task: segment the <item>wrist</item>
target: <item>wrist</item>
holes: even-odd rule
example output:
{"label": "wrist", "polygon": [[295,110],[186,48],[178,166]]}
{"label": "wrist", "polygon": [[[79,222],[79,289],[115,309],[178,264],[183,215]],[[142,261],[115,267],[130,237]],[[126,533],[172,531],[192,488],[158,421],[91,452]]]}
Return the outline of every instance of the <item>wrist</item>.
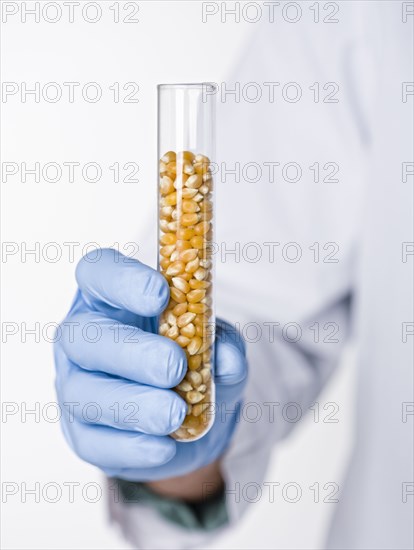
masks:
{"label": "wrist", "polygon": [[212,463],[186,475],[166,479],[158,481],[146,482],[147,487],[155,493],[168,498],[183,500],[189,502],[195,502],[204,500],[210,498],[219,493],[223,490],[224,483],[220,466],[221,461],[218,459]]}

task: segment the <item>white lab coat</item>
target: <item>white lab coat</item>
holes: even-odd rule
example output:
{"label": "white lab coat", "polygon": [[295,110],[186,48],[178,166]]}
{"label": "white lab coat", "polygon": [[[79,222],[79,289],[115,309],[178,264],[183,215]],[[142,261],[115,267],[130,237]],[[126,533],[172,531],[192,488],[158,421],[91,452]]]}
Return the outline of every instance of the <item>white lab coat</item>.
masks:
{"label": "white lab coat", "polygon": [[[220,249],[216,256],[217,273],[216,300],[218,315],[246,328],[246,323],[257,323],[264,333],[258,342],[247,344],[251,372],[244,400],[257,403],[267,412],[266,403],[298,403],[304,410],[314,399],[337,364],[350,327],[356,339],[358,358],[358,393],[355,449],[325,547],[339,549],[408,549],[413,547],[413,496],[402,497],[413,481],[413,417],[402,418],[403,403],[413,403],[412,336],[403,337],[404,323],[412,321],[412,256],[402,259],[403,243],[412,241],[413,175],[402,181],[402,163],[413,161],[412,123],[413,95],[402,101],[402,82],[413,82],[412,17],[403,24],[401,2],[340,2],[339,24],[316,24],[311,22],[260,24],[226,87],[257,81],[265,92],[264,82],[277,82],[273,104],[264,94],[260,102],[236,101],[232,95],[224,103],[218,94],[218,159],[230,169],[253,161],[263,167],[262,177],[256,183],[218,173],[216,177],[216,234]],[[222,469],[229,487],[262,481],[272,448],[296,424],[287,422],[272,422],[269,413],[256,423],[240,422]],[[134,545],[143,548],[193,548],[215,536],[185,531],[159,518],[150,508],[111,503],[111,514]],[[300,325],[336,323],[338,343],[315,343],[311,331],[304,331],[298,343],[286,341],[295,337],[277,330],[274,342],[269,336],[269,321]],[[297,183],[282,180],[280,167],[272,183],[264,162],[299,163],[304,175]],[[337,162],[340,183],[314,183],[308,167],[316,163]],[[248,502],[231,498],[228,503],[231,528],[236,528]],[[289,82],[299,83],[303,96],[296,104],[282,99],[282,87]],[[338,104],[321,101],[334,88],[322,89],[327,81],[339,84]],[[316,103],[310,86],[320,82],[320,101]],[[240,242],[240,262],[224,250],[235,249]],[[253,262],[257,250],[256,243],[262,247],[262,259]],[[272,263],[269,243],[276,243]],[[317,245],[321,255],[317,263],[314,256]],[[301,251],[300,262],[288,261],[296,256]]]}

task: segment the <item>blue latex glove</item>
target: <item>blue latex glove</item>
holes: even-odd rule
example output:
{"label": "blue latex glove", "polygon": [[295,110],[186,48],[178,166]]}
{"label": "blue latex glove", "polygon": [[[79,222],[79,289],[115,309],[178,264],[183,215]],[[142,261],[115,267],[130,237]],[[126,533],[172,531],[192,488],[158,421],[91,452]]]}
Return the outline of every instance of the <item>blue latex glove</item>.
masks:
{"label": "blue latex glove", "polygon": [[170,389],[181,381],[186,371],[186,357],[184,351],[173,341],[157,334],[157,317],[169,302],[169,287],[164,277],[149,267],[109,249],[103,249],[99,261],[94,262],[96,251],[84,257],[77,266],[76,275],[79,289],[68,315],[62,325],[62,338],[55,344],[56,388],[62,412],[62,427],[68,443],[80,458],[98,467],[108,475],[135,481],[148,481],[183,475],[204,466],[217,458],[225,451],[237,422],[241,398],[247,371],[244,346],[239,335],[226,323],[218,322],[216,330],[215,372],[216,394],[216,419],[208,435],[195,442],[179,443],[167,435],[176,430],[185,418],[186,408],[184,400]]}

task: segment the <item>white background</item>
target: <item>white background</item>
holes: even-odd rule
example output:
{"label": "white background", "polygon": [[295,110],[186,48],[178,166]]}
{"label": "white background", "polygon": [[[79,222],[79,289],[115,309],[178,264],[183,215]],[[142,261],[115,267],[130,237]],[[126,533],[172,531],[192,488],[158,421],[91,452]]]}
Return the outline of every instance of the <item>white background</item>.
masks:
{"label": "white background", "polygon": [[[102,483],[100,472],[79,460],[66,446],[58,424],[42,418],[43,405],[55,401],[52,346],[47,340],[52,331],[36,343],[34,334],[23,338],[22,323],[31,328],[61,321],[75,291],[74,268],[86,243],[94,242],[101,246],[134,242],[145,230],[153,239],[139,242],[139,257],[155,266],[155,236],[156,84],[163,82],[222,81],[255,25],[244,22],[221,24],[218,18],[205,25],[201,19],[201,2],[139,2],[138,24],[114,23],[113,2],[101,2],[102,19],[93,25],[84,21],[77,10],[74,23],[69,23],[67,10],[58,23],[34,22],[31,15],[22,23],[20,11],[2,24],[2,80],[33,88],[34,83],[58,82],[64,94],[59,102],[35,101],[31,95],[24,104],[19,92],[2,103],[2,162],[28,163],[98,162],[104,171],[99,183],[87,183],[80,176],[71,184],[64,175],[59,183],[35,182],[31,175],[24,184],[18,174],[2,182],[2,240],[15,245],[16,254],[2,258],[3,291],[1,304],[3,327],[19,326],[19,333],[8,337],[2,353],[2,401],[15,403],[18,413],[2,418],[2,482],[18,486],[17,495],[2,495],[2,548],[11,549],[127,548],[121,537],[107,523],[104,495],[97,503],[86,502],[79,489],[89,482]],[[216,541],[216,548],[319,548],[323,543],[324,533],[335,504],[314,503],[310,484],[340,482],[350,447],[352,414],[352,360],[350,356],[319,400],[320,406],[332,401],[339,405],[338,424],[323,423],[327,412],[322,410],[320,422],[314,422],[311,412],[291,438],[277,449],[266,480],[283,484],[294,482],[300,484],[304,493],[297,504],[284,501],[278,488],[273,504],[265,493],[234,532]],[[52,481],[64,487],[61,501],[53,503],[27,495],[27,502],[22,499],[23,482],[33,489],[38,482],[41,488]],[[136,162],[140,165],[139,183],[115,183],[108,167],[114,163]],[[133,81],[139,83],[139,103],[115,103],[109,86]],[[80,96],[83,83],[98,82],[104,93],[101,101],[89,104]],[[40,420],[29,414],[23,422],[20,413],[25,404],[32,409],[39,403]],[[73,103],[69,103],[64,82],[79,82]],[[59,261],[47,261],[48,252],[52,258],[55,250],[44,245],[55,241],[63,254]],[[75,502],[70,503],[64,482],[77,482]],[[23,248],[33,249],[40,242],[38,255],[21,255]],[[66,242],[79,243],[70,259]],[[125,13],[120,2],[120,17]]]}

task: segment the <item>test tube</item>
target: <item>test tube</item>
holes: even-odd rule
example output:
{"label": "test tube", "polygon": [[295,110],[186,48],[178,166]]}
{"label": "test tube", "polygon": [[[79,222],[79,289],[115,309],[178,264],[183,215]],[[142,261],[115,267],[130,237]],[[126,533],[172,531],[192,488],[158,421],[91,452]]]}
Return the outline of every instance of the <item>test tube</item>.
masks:
{"label": "test tube", "polygon": [[185,377],[174,389],[187,403],[187,414],[183,423],[171,436],[177,440],[184,442],[195,441],[207,433],[214,421],[215,388],[214,383],[214,281],[212,248],[214,215],[212,164],[215,157],[215,86],[210,83],[194,84],[164,84],[158,86],[158,121],[159,225],[158,229],[159,247],[159,269],[168,282],[170,290],[170,299],[166,309],[159,318],[159,333],[174,340],[185,352],[187,359],[187,371]]}

